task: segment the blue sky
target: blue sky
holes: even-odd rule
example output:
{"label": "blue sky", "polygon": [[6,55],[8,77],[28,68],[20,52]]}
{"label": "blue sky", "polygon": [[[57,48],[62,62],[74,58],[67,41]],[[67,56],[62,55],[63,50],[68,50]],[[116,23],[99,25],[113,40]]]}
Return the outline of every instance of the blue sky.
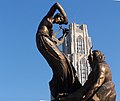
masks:
{"label": "blue sky", "polygon": [[[52,73],[50,68],[46,61],[43,57],[39,52],[36,47],[35,37],[38,25],[41,20],[46,14],[51,6],[58,1],[62,5],[66,12],[68,17],[69,23],[75,22],[76,23],[83,24],[83,23],[88,25],[88,29],[89,35],[92,37],[93,49],[98,49],[102,51],[106,56],[106,60],[110,65],[113,77],[113,80],[115,84],[115,88],[117,92],[117,100],[115,101],[120,101],[120,79],[119,81],[120,73],[120,64],[119,60],[120,54],[120,45],[119,47],[120,41],[120,1],[110,0],[72,0],[34,0],[1,0],[0,3],[0,101],[40,101],[40,99],[44,99],[49,101],[50,97],[49,84],[48,84],[52,77]],[[59,28],[56,25],[55,29]]]}

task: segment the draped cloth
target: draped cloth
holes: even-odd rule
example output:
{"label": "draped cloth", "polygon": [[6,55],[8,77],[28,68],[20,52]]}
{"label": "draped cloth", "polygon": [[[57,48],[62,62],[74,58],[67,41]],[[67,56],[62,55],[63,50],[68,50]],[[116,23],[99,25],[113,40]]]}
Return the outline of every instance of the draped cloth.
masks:
{"label": "draped cloth", "polygon": [[80,84],[76,75],[75,69],[74,68],[70,62],[67,58],[59,49],[55,43],[50,36],[45,33],[37,33],[36,38],[37,47],[40,52],[44,57],[48,63],[51,68],[53,73],[53,77],[51,81],[49,82],[51,94],[54,98],[57,98],[58,95],[62,93],[63,95],[69,93],[71,93],[77,89],[81,87],[81,84]]}

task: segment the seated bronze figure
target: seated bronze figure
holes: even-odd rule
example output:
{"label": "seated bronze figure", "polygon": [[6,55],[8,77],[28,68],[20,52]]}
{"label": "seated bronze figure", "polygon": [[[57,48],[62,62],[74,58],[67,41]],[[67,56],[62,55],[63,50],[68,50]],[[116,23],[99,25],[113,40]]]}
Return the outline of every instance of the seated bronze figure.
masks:
{"label": "seated bronze figure", "polygon": [[114,83],[112,81],[112,76],[109,66],[105,61],[105,57],[102,53],[102,52],[98,50],[94,50],[88,57],[89,62],[92,69],[91,73],[89,74],[88,79],[82,87],[66,97],[61,98],[61,101],[115,101],[116,99],[116,93],[114,87]]}

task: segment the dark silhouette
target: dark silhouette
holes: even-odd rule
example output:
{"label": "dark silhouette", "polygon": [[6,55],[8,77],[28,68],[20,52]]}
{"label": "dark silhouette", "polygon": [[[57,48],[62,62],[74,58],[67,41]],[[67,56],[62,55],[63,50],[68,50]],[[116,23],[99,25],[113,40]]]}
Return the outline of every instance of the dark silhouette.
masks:
{"label": "dark silhouette", "polygon": [[[60,29],[54,35],[53,32],[53,24],[57,24],[60,25],[64,24],[68,24],[68,21],[67,16],[64,10],[60,4],[59,3],[55,3],[50,9],[46,16],[43,18],[39,25],[38,30],[36,36],[36,41],[37,47],[40,52],[44,57],[48,63],[51,68],[53,72],[53,77],[51,81],[49,83],[50,87],[51,95],[53,98],[53,100],[51,101],[115,101],[116,97],[116,93],[114,89],[114,84],[112,81],[112,75],[108,64],[105,62],[105,58],[101,51],[97,50],[93,51],[88,57],[89,62],[92,69],[91,73],[89,74],[88,79],[83,86],[80,83],[76,75],[76,72],[74,68],[71,63],[63,53],[59,50],[58,46],[63,43],[64,39],[69,32],[69,29],[60,27]],[[63,32],[63,34],[61,37],[57,39],[56,36],[62,28]],[[60,13],[55,14],[56,10],[60,11],[58,12]]]}
{"label": "dark silhouette", "polygon": [[81,93],[85,95],[84,101],[90,101],[88,100],[93,101],[115,101],[116,97],[116,93],[114,89],[114,83],[112,81],[112,76],[109,65],[105,62],[105,58],[104,54],[100,51],[99,50],[95,50],[92,52],[92,56],[90,53],[89,58],[89,62],[92,68],[92,72],[91,72],[87,81],[83,87],[85,89],[84,92]]}
{"label": "dark silhouette", "polygon": [[[61,98],[59,97],[66,96],[68,94],[73,92],[81,86],[76,76],[75,70],[74,69],[72,65],[63,53],[59,50],[58,45],[59,45],[63,42],[66,35],[68,34],[69,30],[65,28],[64,30],[63,28],[63,36],[58,39],[55,37],[57,33],[55,34],[53,34],[53,24],[60,24],[58,25],[64,24],[68,24],[68,21],[67,16],[64,10],[60,4],[59,3],[55,3],[50,9],[46,16],[44,17],[40,23],[36,36],[36,39],[37,47],[40,52],[44,57],[47,61],[51,68],[53,72],[53,77],[49,84],[50,86],[51,94],[54,98],[55,101],[57,101]],[[57,13],[54,17],[54,14],[56,11],[57,10],[61,13]],[[61,26],[60,29],[62,29]],[[58,33],[60,31],[59,29]]]}
{"label": "dark silhouette", "polygon": [[116,93],[114,89],[114,83],[112,81],[112,76],[109,66],[105,61],[105,57],[102,53],[102,52],[98,50],[95,50],[91,53],[93,54],[90,54],[88,58],[90,65],[92,69],[91,73],[89,74],[88,79],[84,85],[79,89],[73,93],[67,96],[68,97],[61,98],[61,101],[115,101],[116,99]]}

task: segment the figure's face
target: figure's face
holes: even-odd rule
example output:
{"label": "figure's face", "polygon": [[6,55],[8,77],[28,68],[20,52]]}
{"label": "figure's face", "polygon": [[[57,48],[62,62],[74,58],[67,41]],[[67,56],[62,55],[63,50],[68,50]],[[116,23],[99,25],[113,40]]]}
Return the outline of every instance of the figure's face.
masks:
{"label": "figure's face", "polygon": [[61,18],[60,17],[56,17],[55,19],[54,17],[54,22],[57,24],[61,23]]}
{"label": "figure's face", "polygon": [[60,17],[56,17],[58,18],[55,18],[55,23],[57,23],[57,24],[61,22]]}

